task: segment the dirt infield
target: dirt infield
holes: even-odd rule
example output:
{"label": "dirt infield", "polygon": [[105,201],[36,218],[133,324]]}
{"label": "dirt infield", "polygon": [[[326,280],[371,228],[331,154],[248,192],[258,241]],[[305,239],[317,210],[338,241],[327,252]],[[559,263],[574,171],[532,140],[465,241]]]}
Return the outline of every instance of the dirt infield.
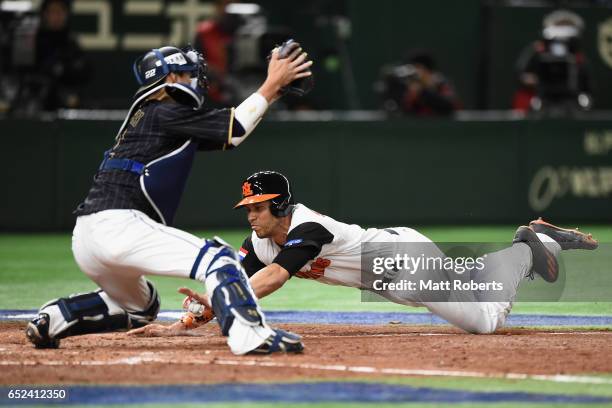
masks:
{"label": "dirt infield", "polygon": [[62,384],[75,383],[116,384],[152,384],[281,381],[321,378],[374,377],[393,375],[416,375],[422,373],[480,373],[493,376],[515,373],[542,375],[612,373],[612,331],[597,330],[575,331],[565,329],[547,330],[505,329],[494,335],[468,335],[450,327],[399,325],[374,326],[293,324],[280,326],[303,335],[306,349],[302,355],[247,356],[238,358],[230,353],[215,324],[195,330],[190,337],[156,338],[130,337],[123,333],[93,335],[64,339],[59,350],[36,350],[27,343],[23,334],[24,322],[0,322],[0,384]]}

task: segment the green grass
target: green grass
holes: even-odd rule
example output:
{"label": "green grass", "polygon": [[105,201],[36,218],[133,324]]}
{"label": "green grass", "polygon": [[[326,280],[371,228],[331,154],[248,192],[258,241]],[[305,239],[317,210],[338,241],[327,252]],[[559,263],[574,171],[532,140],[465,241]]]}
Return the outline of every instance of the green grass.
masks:
{"label": "green grass", "polygon": [[612,397],[612,386],[605,384],[558,383],[550,381],[532,380],[516,380],[485,378],[451,378],[429,377],[403,377],[399,378],[387,378],[385,382],[396,384],[402,384],[417,387],[439,388],[470,391],[477,392],[522,392],[543,394],[570,395],[587,395],[605,397]]}
{"label": "green grass", "polygon": [[[71,234],[0,234],[0,309],[30,309],[38,307],[47,300],[73,293],[91,291],[95,286],[78,268],[73,259],[70,247]],[[277,310],[326,310],[349,311],[426,311],[421,308],[411,308],[387,302],[361,302],[361,292],[351,288],[325,285],[312,281],[293,278],[281,290],[262,300],[264,309]],[[506,226],[488,227],[424,227],[418,229],[435,241],[456,242],[507,242],[512,238],[515,228]],[[524,302],[515,304],[513,313],[577,314],[584,315],[612,315],[612,303],[598,302]],[[152,277],[162,297],[162,309],[179,309],[183,296],[175,292],[179,286],[188,286],[199,291],[202,287],[199,283],[189,280],[161,277]],[[208,236],[219,235],[235,246],[239,246],[248,232],[244,231],[196,231],[197,236]],[[602,242],[612,243],[612,226],[590,226],[583,229],[590,231]]]}

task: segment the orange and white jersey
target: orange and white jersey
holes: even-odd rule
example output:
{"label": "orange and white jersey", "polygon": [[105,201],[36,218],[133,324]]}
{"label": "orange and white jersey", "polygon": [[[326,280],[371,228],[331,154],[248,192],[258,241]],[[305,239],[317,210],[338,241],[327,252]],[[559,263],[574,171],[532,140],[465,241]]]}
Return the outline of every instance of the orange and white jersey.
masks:
{"label": "orange and white jersey", "polygon": [[301,204],[297,204],[292,214],[291,222],[285,244],[281,247],[269,238],[258,238],[254,231],[244,242],[240,251],[243,264],[249,276],[267,265],[278,263],[294,275],[301,278],[314,279],[322,283],[356,287],[361,287],[361,268],[362,244],[372,242],[429,242],[428,239],[414,230],[403,227],[379,229],[375,228],[366,229],[354,224],[347,224],[316,212]]}

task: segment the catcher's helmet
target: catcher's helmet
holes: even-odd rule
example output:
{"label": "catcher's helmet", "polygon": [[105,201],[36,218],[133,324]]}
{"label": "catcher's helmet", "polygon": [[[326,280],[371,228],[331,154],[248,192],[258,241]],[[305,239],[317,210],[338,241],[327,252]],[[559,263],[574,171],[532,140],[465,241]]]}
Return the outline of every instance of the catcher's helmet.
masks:
{"label": "catcher's helmet", "polygon": [[242,200],[233,208],[238,208],[248,204],[251,204],[270,200],[271,203],[270,208],[271,213],[277,217],[283,217],[290,214],[295,203],[294,197],[288,179],[283,175],[274,171],[261,171],[253,174],[246,179],[242,185]]}
{"label": "catcher's helmet", "polygon": [[187,72],[191,73],[191,88],[198,93],[198,95],[202,100],[205,92],[208,86],[208,81],[206,76],[207,66],[202,55],[191,47],[187,47],[182,50],[176,47],[170,46],[166,46],[161,48],[148,51],[145,55],[137,59],[133,65],[133,72],[140,86],[135,95],[137,97],[163,82],[170,72],[176,72],[178,73]]}

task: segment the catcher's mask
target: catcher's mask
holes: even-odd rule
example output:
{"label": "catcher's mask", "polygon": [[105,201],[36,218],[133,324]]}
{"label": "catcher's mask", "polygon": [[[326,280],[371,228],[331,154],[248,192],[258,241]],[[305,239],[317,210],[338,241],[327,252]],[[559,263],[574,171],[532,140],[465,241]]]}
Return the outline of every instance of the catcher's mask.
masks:
{"label": "catcher's mask", "polygon": [[136,99],[148,91],[164,83],[165,79],[171,72],[178,73],[190,72],[191,76],[190,84],[170,84],[165,88],[171,97],[179,102],[194,105],[197,109],[203,104],[206,91],[208,87],[207,70],[207,65],[202,55],[190,46],[183,49],[171,46],[166,46],[161,48],[148,51],[145,55],[137,59],[133,65],[133,72],[140,86],[135,95]]}
{"label": "catcher's mask", "polygon": [[242,200],[236,204],[234,208],[239,208],[249,204],[267,201],[271,201],[270,210],[273,215],[277,217],[284,217],[290,214],[295,204],[294,198],[289,181],[284,175],[274,171],[261,171],[253,174],[246,179],[242,185]]}

